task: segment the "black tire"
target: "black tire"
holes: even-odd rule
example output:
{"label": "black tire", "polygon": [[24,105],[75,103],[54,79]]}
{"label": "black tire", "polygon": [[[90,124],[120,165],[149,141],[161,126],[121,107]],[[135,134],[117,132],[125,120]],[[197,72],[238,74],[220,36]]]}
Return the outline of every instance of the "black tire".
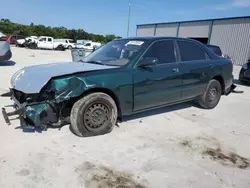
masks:
{"label": "black tire", "polygon": [[104,93],[96,92],[97,93],[92,93],[82,98],[75,103],[72,108],[70,118],[71,123],[70,128],[71,131],[78,136],[83,137],[102,135],[111,132],[113,128],[117,121],[117,107],[113,99],[108,95]]}
{"label": "black tire", "polygon": [[64,46],[61,45],[57,46],[56,50],[63,51],[63,47]]}
{"label": "black tire", "polygon": [[68,49],[71,50],[72,48],[71,44],[70,46],[69,44]]}
{"label": "black tire", "polygon": [[220,82],[217,82],[219,81],[212,79],[209,83],[204,94],[202,95],[198,101],[198,102],[202,108],[208,109],[212,109],[216,107],[220,100],[222,92],[222,88]]}
{"label": "black tire", "polygon": [[32,43],[31,45],[30,43],[30,49],[37,49],[37,44],[36,43]]}

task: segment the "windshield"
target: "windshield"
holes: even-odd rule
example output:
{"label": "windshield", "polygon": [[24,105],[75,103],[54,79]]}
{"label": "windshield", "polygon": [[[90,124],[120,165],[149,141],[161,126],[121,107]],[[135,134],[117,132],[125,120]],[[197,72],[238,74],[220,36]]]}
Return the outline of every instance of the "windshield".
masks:
{"label": "windshield", "polygon": [[88,62],[97,62],[101,64],[112,65],[122,66],[125,65],[137,55],[138,55],[141,50],[145,45],[145,41],[125,40],[116,40],[108,43],[99,48],[95,51],[89,55],[84,58],[83,61]]}

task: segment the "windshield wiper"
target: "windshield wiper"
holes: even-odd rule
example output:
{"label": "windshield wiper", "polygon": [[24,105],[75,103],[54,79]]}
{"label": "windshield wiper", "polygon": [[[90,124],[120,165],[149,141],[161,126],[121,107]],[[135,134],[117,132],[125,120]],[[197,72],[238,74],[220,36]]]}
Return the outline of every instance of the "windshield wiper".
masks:
{"label": "windshield wiper", "polygon": [[105,65],[106,64],[99,62],[101,61],[86,61],[86,63],[89,63],[101,65]]}

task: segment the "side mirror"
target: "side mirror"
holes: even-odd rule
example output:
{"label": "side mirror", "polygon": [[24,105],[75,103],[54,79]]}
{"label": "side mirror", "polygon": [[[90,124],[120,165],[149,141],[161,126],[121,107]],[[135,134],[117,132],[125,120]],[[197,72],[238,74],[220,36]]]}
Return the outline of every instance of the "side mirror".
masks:
{"label": "side mirror", "polygon": [[153,57],[149,57],[145,58],[139,61],[139,64],[138,62],[137,67],[144,67],[148,66],[155,65],[158,63],[158,59]]}

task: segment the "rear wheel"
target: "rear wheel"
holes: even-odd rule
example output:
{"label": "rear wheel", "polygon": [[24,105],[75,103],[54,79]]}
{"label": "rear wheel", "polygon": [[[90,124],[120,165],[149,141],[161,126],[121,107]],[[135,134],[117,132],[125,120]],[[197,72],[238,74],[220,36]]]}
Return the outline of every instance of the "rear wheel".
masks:
{"label": "rear wheel", "polygon": [[219,102],[221,97],[222,89],[221,85],[218,81],[213,79],[213,80],[210,81],[205,92],[200,98],[198,102],[200,105],[202,107],[206,109],[212,109],[216,107]]}
{"label": "rear wheel", "polygon": [[71,44],[70,46],[69,44],[68,49],[71,50],[72,48]]}
{"label": "rear wheel", "polygon": [[79,136],[83,137],[101,135],[111,132],[117,120],[117,108],[115,103],[113,99],[107,94],[98,92],[99,93],[93,93],[86,96],[77,101],[73,106],[71,113],[70,119],[71,123],[70,127],[73,133]]}
{"label": "rear wheel", "polygon": [[63,51],[64,49],[65,48],[61,45],[60,45],[58,46],[57,46],[56,50]]}

